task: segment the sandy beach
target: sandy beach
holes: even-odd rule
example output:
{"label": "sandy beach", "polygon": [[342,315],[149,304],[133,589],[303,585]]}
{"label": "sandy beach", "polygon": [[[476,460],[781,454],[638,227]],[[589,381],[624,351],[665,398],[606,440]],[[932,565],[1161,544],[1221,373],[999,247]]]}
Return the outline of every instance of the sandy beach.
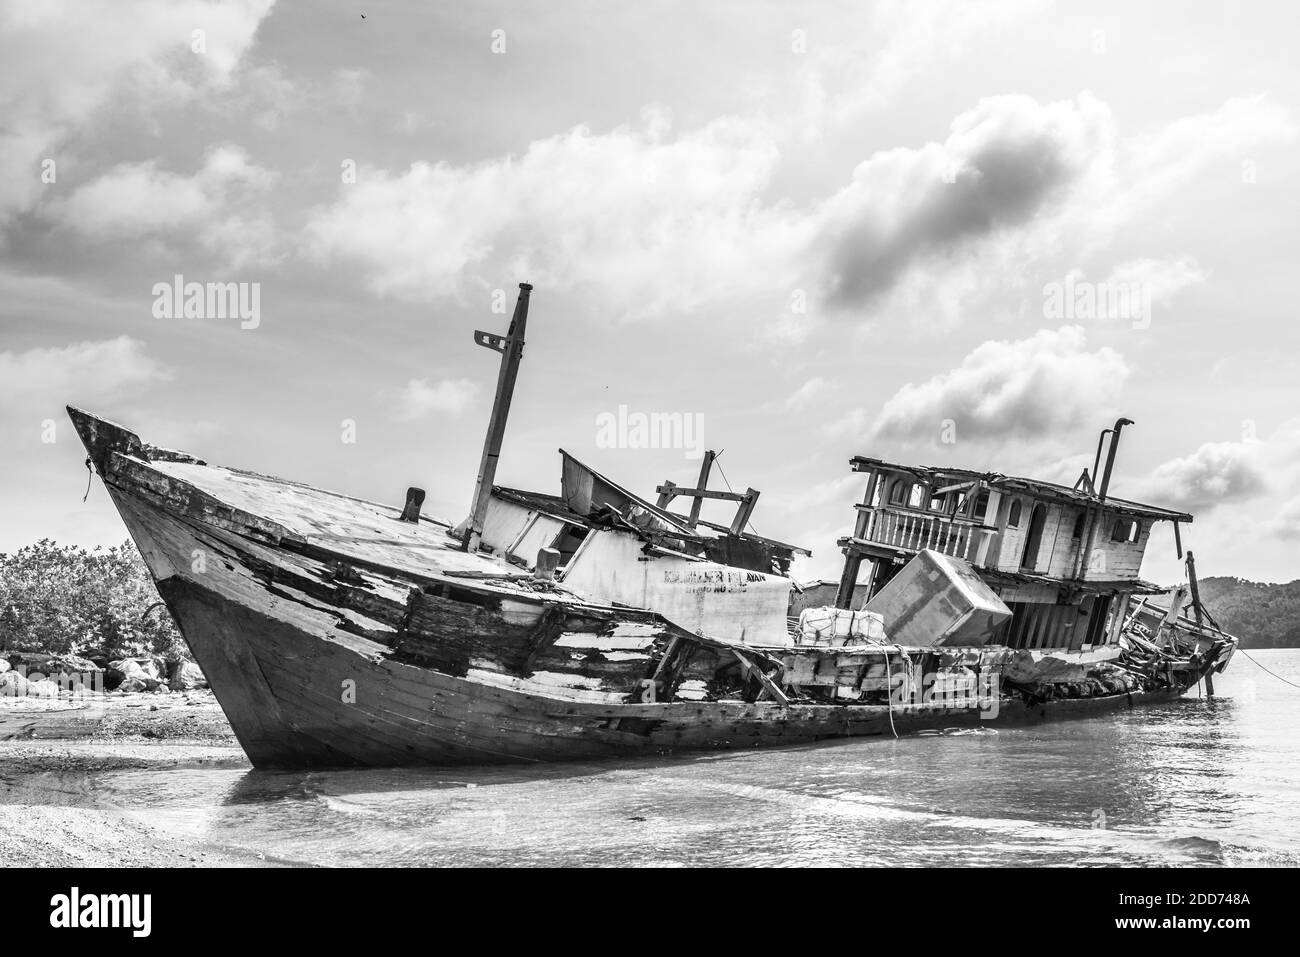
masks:
{"label": "sandy beach", "polygon": [[97,695],[78,698],[0,697],[0,865],[8,867],[39,866],[234,866],[263,864],[255,855],[232,854],[178,839],[139,814],[103,804],[92,786],[73,786],[72,782],[93,781],[95,773],[128,770],[167,770],[177,768],[245,768],[249,765],[210,690],[168,694]]}

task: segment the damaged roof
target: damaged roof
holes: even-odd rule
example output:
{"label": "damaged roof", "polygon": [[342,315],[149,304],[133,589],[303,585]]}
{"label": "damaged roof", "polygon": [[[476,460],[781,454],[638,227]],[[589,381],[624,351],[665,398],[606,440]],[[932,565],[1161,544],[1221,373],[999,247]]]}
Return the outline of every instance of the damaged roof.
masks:
{"label": "damaged roof", "polygon": [[[903,465],[865,456],[855,456],[850,459],[851,470],[858,472],[877,469],[907,473],[927,483],[942,481],[966,482],[979,481],[992,488],[1024,492],[1043,498],[1084,506],[1097,504],[1101,501],[1096,494],[1046,481],[959,468]],[[1113,509],[1152,519],[1189,523],[1194,520],[1191,514],[1108,496],[1104,504]]]}

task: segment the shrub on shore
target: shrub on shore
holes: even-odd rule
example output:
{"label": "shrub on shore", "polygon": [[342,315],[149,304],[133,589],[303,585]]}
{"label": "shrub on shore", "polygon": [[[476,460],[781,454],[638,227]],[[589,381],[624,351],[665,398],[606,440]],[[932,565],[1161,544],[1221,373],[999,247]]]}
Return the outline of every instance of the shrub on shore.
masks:
{"label": "shrub on shore", "polygon": [[131,543],[89,550],[44,539],[10,554],[0,553],[0,654],[23,652],[69,655],[101,660],[156,655],[171,660],[192,660],[181,636],[160,598],[140,555]]}

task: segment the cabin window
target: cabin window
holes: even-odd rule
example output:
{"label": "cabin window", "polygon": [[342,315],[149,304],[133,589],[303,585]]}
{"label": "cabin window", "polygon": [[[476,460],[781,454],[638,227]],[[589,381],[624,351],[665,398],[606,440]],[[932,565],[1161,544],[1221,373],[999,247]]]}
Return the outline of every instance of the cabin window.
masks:
{"label": "cabin window", "polygon": [[1081,539],[1083,534],[1086,515],[1086,511],[1080,511],[1076,517],[1071,535],[1072,539],[1076,540]]}
{"label": "cabin window", "polygon": [[989,493],[986,491],[980,493],[976,499],[972,512],[972,516],[976,521],[984,522],[987,513],[989,498]]}
{"label": "cabin window", "polygon": [[588,529],[584,527],[566,525],[557,536],[550,546],[560,551],[561,555],[560,564],[567,565],[581,543],[587,537]]}
{"label": "cabin window", "polygon": [[937,512],[944,512],[947,498],[947,495],[931,495],[929,502],[929,510]]}
{"label": "cabin window", "polygon": [[875,482],[872,492],[871,500],[869,504],[873,507],[877,507],[881,504],[884,490],[885,481],[881,479]]}
{"label": "cabin window", "polygon": [[1116,522],[1111,537],[1112,541],[1120,542],[1137,543],[1141,533],[1141,523],[1135,520],[1121,517]]}
{"label": "cabin window", "polygon": [[1008,513],[1007,528],[1018,528],[1020,524],[1022,509],[1021,501],[1017,499],[1012,501]]}
{"label": "cabin window", "polygon": [[889,504],[896,505],[902,506],[905,502],[909,487],[908,483],[899,477],[891,483],[889,494]]}
{"label": "cabin window", "polygon": [[1041,503],[1036,503],[1033,508],[1021,562],[1021,568],[1032,571],[1037,568],[1046,516],[1046,507]]}
{"label": "cabin window", "polygon": [[925,498],[925,487],[919,483],[914,483],[911,488],[908,500],[909,507],[918,509],[921,508]]}

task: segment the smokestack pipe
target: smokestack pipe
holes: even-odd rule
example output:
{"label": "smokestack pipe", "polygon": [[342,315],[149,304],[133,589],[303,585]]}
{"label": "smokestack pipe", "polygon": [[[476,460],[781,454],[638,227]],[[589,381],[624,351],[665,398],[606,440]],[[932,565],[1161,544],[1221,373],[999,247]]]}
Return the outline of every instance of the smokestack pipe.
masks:
{"label": "smokestack pipe", "polygon": [[1107,435],[1112,434],[1114,429],[1103,429],[1099,436],[1094,461],[1094,467],[1089,476],[1090,490],[1095,494],[1099,477],[1102,450],[1103,444]]}
{"label": "smokestack pipe", "polygon": [[1091,550],[1095,538],[1097,522],[1101,518],[1102,510],[1101,505],[1105,502],[1121,431],[1124,426],[1136,424],[1129,418],[1119,418],[1112,429],[1103,430],[1099,438],[1094,467],[1094,484],[1096,480],[1096,470],[1100,462],[1101,444],[1108,432],[1112,436],[1108,449],[1104,473],[1099,484],[1094,486],[1098,496],[1097,505],[1085,508],[1087,530],[1077,559],[1075,577],[1082,579],[1086,579]]}
{"label": "smokestack pipe", "polygon": [[1108,448],[1107,459],[1098,491],[1100,501],[1105,502],[1115,458],[1122,430],[1127,425],[1135,424],[1131,419],[1121,418],[1116,421]]}

